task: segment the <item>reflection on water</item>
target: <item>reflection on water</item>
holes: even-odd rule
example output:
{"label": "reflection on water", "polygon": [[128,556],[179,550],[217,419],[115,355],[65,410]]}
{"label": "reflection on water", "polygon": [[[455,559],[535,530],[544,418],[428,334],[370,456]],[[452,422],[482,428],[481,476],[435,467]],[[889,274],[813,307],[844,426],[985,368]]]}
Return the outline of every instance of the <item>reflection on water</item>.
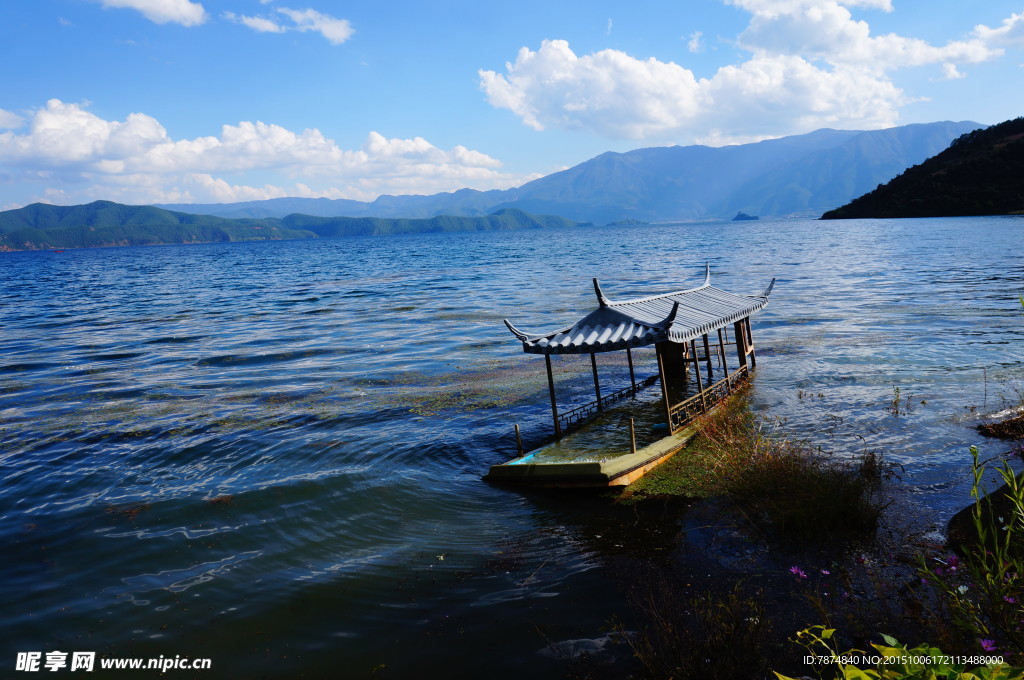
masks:
{"label": "reflection on water", "polygon": [[[610,298],[636,297],[697,285],[709,261],[715,285],[753,294],[778,277],[769,307],[752,320],[759,364],[754,379],[754,407],[783,421],[786,430],[844,456],[871,448],[901,463],[921,505],[946,518],[964,501],[971,443],[997,454],[970,426],[1019,402],[1024,321],[1017,295],[1024,285],[1023,221],[1011,218],[828,222],[798,221],[425,236],[0,254],[0,510],[6,555],[0,585],[8,659],[18,650],[95,649],[126,656],[204,655],[239,677],[326,674],[344,665],[362,676],[384,663],[396,674],[458,668],[496,678],[560,672],[536,626],[554,641],[597,638],[617,603],[589,534],[600,531],[602,512],[576,499],[516,494],[481,483],[480,475],[517,454],[512,425],[519,423],[528,449],[550,438],[551,422],[543,358],[522,354],[501,319],[539,332],[563,327],[593,305],[590,277],[599,276]],[[560,410],[594,399],[588,356],[584,363],[554,362]],[[600,357],[602,390],[629,384],[624,358]],[[899,415],[887,409],[899,388]]]}

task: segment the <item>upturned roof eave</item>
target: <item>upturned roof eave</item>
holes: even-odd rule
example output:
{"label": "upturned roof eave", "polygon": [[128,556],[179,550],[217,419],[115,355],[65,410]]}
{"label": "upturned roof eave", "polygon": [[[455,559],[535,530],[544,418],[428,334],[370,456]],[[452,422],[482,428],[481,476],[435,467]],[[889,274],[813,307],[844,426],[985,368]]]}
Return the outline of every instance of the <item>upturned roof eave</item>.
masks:
{"label": "upturned roof eave", "polygon": [[[698,287],[630,300],[612,301],[604,296],[596,279],[593,284],[600,306],[572,325],[551,333],[531,335],[519,330],[506,319],[505,324],[522,343],[524,352],[535,354],[582,354],[608,352],[650,345],[665,341],[680,343],[705,335],[747,317],[765,307],[775,282],[774,278],[760,296],[738,295],[710,286],[710,269],[706,266],[704,282]],[[665,317],[665,305],[650,305],[662,300],[672,303],[671,311]],[[711,295],[699,295],[708,290]]]}
{"label": "upturned roof eave", "polygon": [[524,352],[534,354],[581,354],[600,353],[647,346],[663,342],[684,343],[716,331],[749,316],[763,308],[767,301],[697,326],[689,326],[671,327],[667,330],[651,328],[653,332],[626,341],[620,340],[614,342],[565,344],[553,341],[557,337],[572,331],[575,326],[571,327],[566,331],[538,337],[522,342]]}

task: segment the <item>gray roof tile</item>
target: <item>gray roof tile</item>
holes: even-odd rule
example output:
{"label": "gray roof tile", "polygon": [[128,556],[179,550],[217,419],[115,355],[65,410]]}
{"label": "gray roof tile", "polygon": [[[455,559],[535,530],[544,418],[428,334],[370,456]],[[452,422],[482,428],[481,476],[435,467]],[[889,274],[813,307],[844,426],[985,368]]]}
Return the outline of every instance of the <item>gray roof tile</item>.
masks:
{"label": "gray roof tile", "polygon": [[631,300],[615,302],[604,297],[596,278],[594,284],[599,302],[598,307],[572,326],[554,333],[530,335],[519,330],[506,319],[505,323],[522,343],[524,352],[542,354],[582,354],[613,351],[649,345],[662,341],[685,342],[740,320],[765,307],[775,279],[760,296],[736,295],[710,285],[710,268],[706,267],[704,284],[696,288]]}

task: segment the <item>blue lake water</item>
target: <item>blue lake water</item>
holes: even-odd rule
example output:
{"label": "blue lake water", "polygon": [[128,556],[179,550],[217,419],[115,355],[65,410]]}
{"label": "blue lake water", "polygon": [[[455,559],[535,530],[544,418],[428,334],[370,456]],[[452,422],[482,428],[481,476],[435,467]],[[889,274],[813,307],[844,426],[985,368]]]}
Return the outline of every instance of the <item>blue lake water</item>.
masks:
{"label": "blue lake water", "polygon": [[[1019,403],[1024,357],[1024,218],[761,222],[156,247],[0,253],[0,484],[2,664],[13,664],[16,651],[83,650],[122,656],[209,656],[218,677],[370,677],[434,677],[560,677],[564,667],[547,653],[547,642],[596,637],[622,602],[606,573],[599,504],[499,490],[479,481],[490,465],[515,457],[514,422],[531,445],[545,440],[551,428],[543,358],[525,354],[500,321],[506,316],[527,332],[563,328],[594,305],[593,276],[613,300],[697,286],[709,261],[714,285],[739,293],[758,293],[776,276],[771,302],[752,322],[758,357],[752,403],[789,432],[843,456],[876,449],[903,466],[912,501],[939,524],[966,502],[970,444],[994,456],[1007,447],[979,437],[972,426]],[[591,399],[590,359],[555,360],[562,407]],[[601,356],[602,379],[612,390],[629,382],[623,360]],[[653,350],[636,352],[642,375],[651,367]],[[898,389],[901,414],[888,410]]]}

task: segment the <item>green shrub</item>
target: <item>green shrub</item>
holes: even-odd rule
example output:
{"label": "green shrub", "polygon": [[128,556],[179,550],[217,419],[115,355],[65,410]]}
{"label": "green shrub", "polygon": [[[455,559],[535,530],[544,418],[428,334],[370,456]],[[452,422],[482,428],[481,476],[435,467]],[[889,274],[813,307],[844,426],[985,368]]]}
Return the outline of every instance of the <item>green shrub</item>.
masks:
{"label": "green shrub", "polygon": [[1024,658],[1024,504],[1024,481],[1014,473],[1008,462],[1004,462],[999,474],[1006,486],[1004,499],[997,508],[990,495],[982,495],[981,488],[985,468],[979,461],[978,449],[972,446],[973,498],[973,533],[960,549],[962,556],[951,555],[932,567],[923,557],[919,566],[920,577],[933,586],[944,600],[957,626],[969,637],[988,647]]}
{"label": "green shrub", "polygon": [[727,497],[755,524],[775,532],[781,537],[802,542],[818,542],[827,538],[841,540],[874,531],[883,508],[877,492],[880,479],[892,471],[879,455],[868,452],[856,461],[839,461],[803,442],[784,438],[775,432],[772,422],[755,416],[749,409],[746,391],[742,391],[694,422],[699,432],[686,449],[633,484],[620,496],[620,502],[633,503],[647,498],[673,496],[696,498],[718,495]]}

